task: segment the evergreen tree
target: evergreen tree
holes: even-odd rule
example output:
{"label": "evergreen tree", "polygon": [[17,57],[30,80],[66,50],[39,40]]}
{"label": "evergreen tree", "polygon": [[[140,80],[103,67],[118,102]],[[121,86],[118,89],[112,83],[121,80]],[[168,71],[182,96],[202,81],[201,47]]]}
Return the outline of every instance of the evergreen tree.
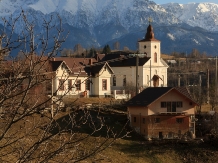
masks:
{"label": "evergreen tree", "polygon": [[91,48],[88,53],[87,56],[87,58],[90,58],[95,56],[97,52],[96,51],[94,48]]}
{"label": "evergreen tree", "polygon": [[111,52],[110,46],[108,44],[106,45],[105,45],[102,52],[103,54],[107,54]]}

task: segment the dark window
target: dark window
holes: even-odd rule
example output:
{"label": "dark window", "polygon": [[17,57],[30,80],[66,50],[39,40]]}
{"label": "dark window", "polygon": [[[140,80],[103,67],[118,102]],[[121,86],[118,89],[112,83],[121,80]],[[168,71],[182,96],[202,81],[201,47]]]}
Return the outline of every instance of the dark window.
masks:
{"label": "dark window", "polygon": [[59,82],[59,90],[64,90],[64,81],[66,80],[60,79]]}
{"label": "dark window", "polygon": [[70,79],[68,79],[68,90],[72,90],[72,80]]}
{"label": "dark window", "polygon": [[177,102],[177,107],[181,107],[179,108],[183,107],[183,103],[180,101]]}
{"label": "dark window", "polygon": [[171,112],[176,112],[176,105],[177,103],[176,102],[172,102],[172,108]]}
{"label": "dark window", "polygon": [[81,90],[81,80],[77,80],[76,83],[76,89],[77,91]]}
{"label": "dark window", "polygon": [[176,122],[179,123],[183,123],[183,118],[176,118]]}
{"label": "dark window", "polygon": [[107,80],[106,79],[102,79],[102,90],[107,90]]}
{"label": "dark window", "polygon": [[123,78],[123,86],[126,86],[126,75],[124,75]]}
{"label": "dark window", "polygon": [[117,76],[113,75],[113,86],[116,86],[116,77]]}
{"label": "dark window", "polygon": [[90,79],[87,79],[85,82],[86,90],[90,90]]}
{"label": "dark window", "polygon": [[160,118],[155,118],[154,121],[156,123],[160,123]]}
{"label": "dark window", "polygon": [[136,122],[136,117],[134,117],[134,122]]}
{"label": "dark window", "polygon": [[143,124],[145,124],[145,118],[143,118]]}
{"label": "dark window", "polygon": [[167,112],[171,112],[172,111],[171,108],[171,102],[167,102]]}
{"label": "dark window", "polygon": [[167,103],[165,102],[161,102],[161,108],[166,108],[167,107]]}

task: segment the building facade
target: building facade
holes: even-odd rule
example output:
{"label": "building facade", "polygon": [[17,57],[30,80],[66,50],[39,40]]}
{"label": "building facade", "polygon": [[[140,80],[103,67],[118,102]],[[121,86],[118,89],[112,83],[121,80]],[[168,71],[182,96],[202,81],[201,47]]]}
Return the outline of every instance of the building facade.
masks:
{"label": "building facade", "polygon": [[83,97],[105,97],[111,94],[110,80],[111,76],[113,73],[113,71],[107,63],[99,64],[93,64],[92,62],[92,58],[85,59],[83,58],[75,58],[59,57],[61,58],[56,58],[51,61],[52,71],[54,72],[54,76],[52,79],[51,86],[52,88],[50,93],[56,96],[60,96]]}
{"label": "building facade", "polygon": [[149,87],[144,90],[139,94],[134,97],[127,102],[128,114],[128,119],[129,117],[131,127],[135,129],[135,130],[146,138],[177,138],[181,137],[189,132],[194,138],[195,134],[195,108],[197,104],[191,97],[186,88],[176,87],[177,88],[169,87]]}

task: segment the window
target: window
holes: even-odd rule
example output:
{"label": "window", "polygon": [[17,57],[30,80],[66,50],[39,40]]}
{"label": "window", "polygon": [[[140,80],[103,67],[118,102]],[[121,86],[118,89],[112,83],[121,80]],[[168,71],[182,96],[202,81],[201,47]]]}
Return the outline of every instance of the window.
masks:
{"label": "window", "polygon": [[183,105],[182,101],[178,101],[176,104],[176,107],[180,108],[184,106]]}
{"label": "window", "polygon": [[165,102],[161,102],[161,108],[166,108],[167,107],[167,103]]}
{"label": "window", "polygon": [[155,118],[154,121],[154,123],[160,123],[160,118]]}
{"label": "window", "polygon": [[102,79],[102,90],[107,90],[107,80],[106,79]]}
{"label": "window", "polygon": [[59,90],[64,90],[64,81],[66,80],[60,79],[59,82]]}
{"label": "window", "polygon": [[68,90],[72,90],[72,79],[68,79]]}
{"label": "window", "polygon": [[123,75],[123,86],[126,86],[126,75]]}
{"label": "window", "polygon": [[136,117],[134,117],[134,122],[136,122]]}
{"label": "window", "polygon": [[81,90],[81,80],[77,80],[76,83],[76,89],[77,91]]}
{"label": "window", "polygon": [[172,102],[168,102],[170,101],[166,102],[161,102],[160,106],[161,104],[161,108],[167,108],[167,112],[176,112],[176,108],[180,108],[183,107],[183,102],[182,101]]}
{"label": "window", "polygon": [[116,86],[116,77],[117,76],[113,75],[113,86]]}
{"label": "window", "polygon": [[145,124],[145,118],[143,118],[143,124]]}
{"label": "window", "polygon": [[176,122],[179,123],[183,123],[183,118],[176,118]]}
{"label": "window", "polygon": [[157,63],[157,53],[155,51],[154,56],[154,62]]}
{"label": "window", "polygon": [[171,102],[167,102],[167,112],[171,112]]}
{"label": "window", "polygon": [[91,84],[90,79],[87,79],[85,82],[85,86],[86,90],[90,90],[90,82]]}

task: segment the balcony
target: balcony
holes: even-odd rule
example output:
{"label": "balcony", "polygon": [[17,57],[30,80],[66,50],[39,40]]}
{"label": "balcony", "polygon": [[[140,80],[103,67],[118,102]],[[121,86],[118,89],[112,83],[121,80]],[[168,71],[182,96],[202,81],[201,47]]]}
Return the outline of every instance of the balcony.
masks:
{"label": "balcony", "polygon": [[159,115],[187,115],[187,112],[158,112]]}
{"label": "balcony", "polygon": [[112,90],[111,93],[112,97],[114,97],[116,99],[130,99],[131,98],[131,94],[126,94],[125,90]]}

